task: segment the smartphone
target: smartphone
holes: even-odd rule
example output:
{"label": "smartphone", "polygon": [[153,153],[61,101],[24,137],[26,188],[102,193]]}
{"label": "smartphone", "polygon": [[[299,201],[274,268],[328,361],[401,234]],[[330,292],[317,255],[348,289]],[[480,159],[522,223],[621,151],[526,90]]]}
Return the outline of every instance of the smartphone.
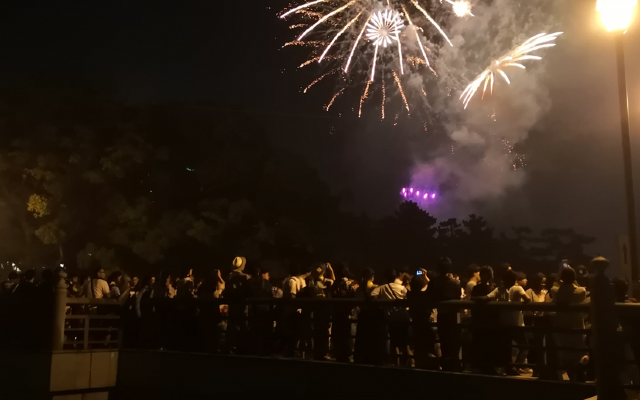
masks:
{"label": "smartphone", "polygon": [[421,275],[424,273],[420,270],[418,270],[416,274],[417,275]]}
{"label": "smartphone", "polygon": [[568,263],[563,263],[562,266],[563,264],[563,268],[567,268],[568,267]]}

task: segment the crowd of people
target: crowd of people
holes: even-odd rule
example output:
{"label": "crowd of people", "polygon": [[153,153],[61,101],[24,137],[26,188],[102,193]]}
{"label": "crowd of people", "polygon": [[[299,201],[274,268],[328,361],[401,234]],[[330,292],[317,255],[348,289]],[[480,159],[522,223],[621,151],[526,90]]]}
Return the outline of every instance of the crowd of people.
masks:
{"label": "crowd of people", "polygon": [[[566,372],[570,379],[586,380],[592,368],[589,353],[589,316],[574,312],[500,311],[490,307],[474,307],[470,310],[436,308],[435,304],[449,300],[471,300],[481,304],[491,302],[576,304],[590,301],[592,277],[584,266],[573,268],[564,260],[557,274],[527,276],[505,264],[496,271],[490,266],[469,265],[463,280],[452,272],[452,261],[447,258],[440,259],[434,270],[387,270],[381,280],[372,269],[364,269],[358,278],[344,265],[333,266],[329,263],[318,263],[308,267],[294,268],[284,280],[275,282],[266,269],[248,266],[245,257],[235,257],[228,275],[216,269],[207,278],[196,280],[191,268],[176,276],[168,274],[140,279],[118,272],[108,275],[100,267],[92,276],[69,274],[67,281],[67,296],[117,300],[120,310],[125,346],[209,351],[239,354],[276,355],[379,365],[387,364],[450,371],[472,370],[487,374],[527,375],[557,377]],[[0,299],[23,299],[52,293],[56,283],[54,277],[59,271],[45,270],[38,284],[33,269],[19,275],[13,271],[0,286]],[[302,305],[258,303],[245,305],[243,299],[368,299],[409,300],[400,306],[378,305],[374,302],[360,302],[355,306],[348,302],[330,303],[315,302]],[[617,302],[636,302],[627,296],[628,283],[615,278],[613,287]],[[194,301],[190,299],[224,299],[216,302]],[[559,333],[544,333],[553,328],[561,329]],[[546,328],[529,330],[524,327]]]}

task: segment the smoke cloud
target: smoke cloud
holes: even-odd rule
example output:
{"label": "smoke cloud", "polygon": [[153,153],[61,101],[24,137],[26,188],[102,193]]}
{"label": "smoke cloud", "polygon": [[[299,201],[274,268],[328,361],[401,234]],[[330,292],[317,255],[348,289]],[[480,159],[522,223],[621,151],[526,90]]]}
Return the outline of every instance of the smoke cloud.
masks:
{"label": "smoke cloud", "polygon": [[[498,75],[493,95],[488,91],[481,101],[481,87],[465,111],[458,98],[468,83],[484,70],[490,63],[530,37],[541,32],[551,33],[558,30],[553,17],[553,2],[549,0],[533,0],[525,2],[515,2],[511,0],[495,0],[488,3],[475,2],[473,11],[476,17],[456,18],[451,21],[447,31],[454,46],[443,43],[434,59],[438,76],[436,85],[439,93],[450,94],[430,99],[431,111],[440,116],[439,124],[447,138],[438,150],[416,148],[414,155],[416,162],[412,172],[412,185],[419,187],[440,186],[441,193],[448,199],[440,212],[451,212],[453,203],[458,214],[468,208],[463,205],[483,201],[500,199],[509,189],[520,186],[526,180],[526,172],[514,163],[515,153],[512,147],[523,143],[537,123],[550,109],[551,103],[548,91],[541,79],[545,72],[545,61],[526,61],[527,71],[509,67],[510,86]],[[556,48],[547,48],[534,53],[543,56]],[[425,153],[431,158],[425,160]]]}

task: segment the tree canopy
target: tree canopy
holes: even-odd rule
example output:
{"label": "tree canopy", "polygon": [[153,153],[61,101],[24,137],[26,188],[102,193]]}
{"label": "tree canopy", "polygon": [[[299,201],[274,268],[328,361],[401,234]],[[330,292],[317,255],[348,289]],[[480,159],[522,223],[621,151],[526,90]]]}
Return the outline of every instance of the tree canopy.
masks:
{"label": "tree canopy", "polygon": [[112,269],[124,269],[136,274],[151,274],[160,269],[184,268],[211,269],[226,265],[231,258],[240,254],[251,260],[275,260],[280,267],[320,260],[349,262],[354,268],[429,267],[438,257],[448,254],[459,268],[471,263],[494,264],[509,261],[524,269],[554,269],[558,260],[566,257],[581,264],[589,259],[583,248],[595,240],[568,229],[548,229],[535,236],[531,229],[517,226],[510,234],[497,233],[483,217],[472,214],[460,221],[456,218],[440,221],[411,202],[401,203],[394,214],[380,220],[343,212],[338,199],[303,158],[272,145],[256,120],[242,113],[198,112],[180,107],[131,108],[93,100],[46,100],[32,98],[5,102],[0,111],[0,260],[23,263],[26,267],[64,265],[82,269],[97,266]]}

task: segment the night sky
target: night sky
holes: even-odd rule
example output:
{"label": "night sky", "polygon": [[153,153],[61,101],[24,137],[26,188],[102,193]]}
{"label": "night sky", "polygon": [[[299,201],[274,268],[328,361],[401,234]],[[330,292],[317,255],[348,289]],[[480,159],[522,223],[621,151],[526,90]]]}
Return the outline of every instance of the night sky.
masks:
{"label": "night sky", "polygon": [[[244,1],[162,0],[150,2],[84,1],[3,2],[0,6],[0,88],[41,81],[95,88],[102,96],[133,105],[177,104],[216,108],[241,109],[255,114],[272,134],[272,141],[306,156],[345,203],[345,208],[379,217],[390,213],[399,201],[399,188],[409,184],[416,158],[422,158],[447,135],[435,130],[419,131],[416,121],[400,121],[398,127],[369,113],[359,120],[344,107],[328,113],[321,110],[332,90],[331,86],[303,96],[300,90],[314,75],[292,73],[301,60],[298,55],[279,48],[294,36],[275,15],[287,4],[283,1],[261,0]],[[616,235],[625,232],[624,189],[613,41],[598,23],[594,0],[563,0],[555,17],[564,34],[557,47],[545,54],[545,78],[539,82],[547,88],[551,103],[549,111],[539,119],[522,145],[528,157],[522,184],[492,196],[447,209],[448,216],[462,216],[475,210],[501,229],[524,225],[535,227],[570,227],[599,239],[590,251],[616,259]],[[627,67],[635,168],[636,198],[640,199],[640,20],[627,33]]]}

